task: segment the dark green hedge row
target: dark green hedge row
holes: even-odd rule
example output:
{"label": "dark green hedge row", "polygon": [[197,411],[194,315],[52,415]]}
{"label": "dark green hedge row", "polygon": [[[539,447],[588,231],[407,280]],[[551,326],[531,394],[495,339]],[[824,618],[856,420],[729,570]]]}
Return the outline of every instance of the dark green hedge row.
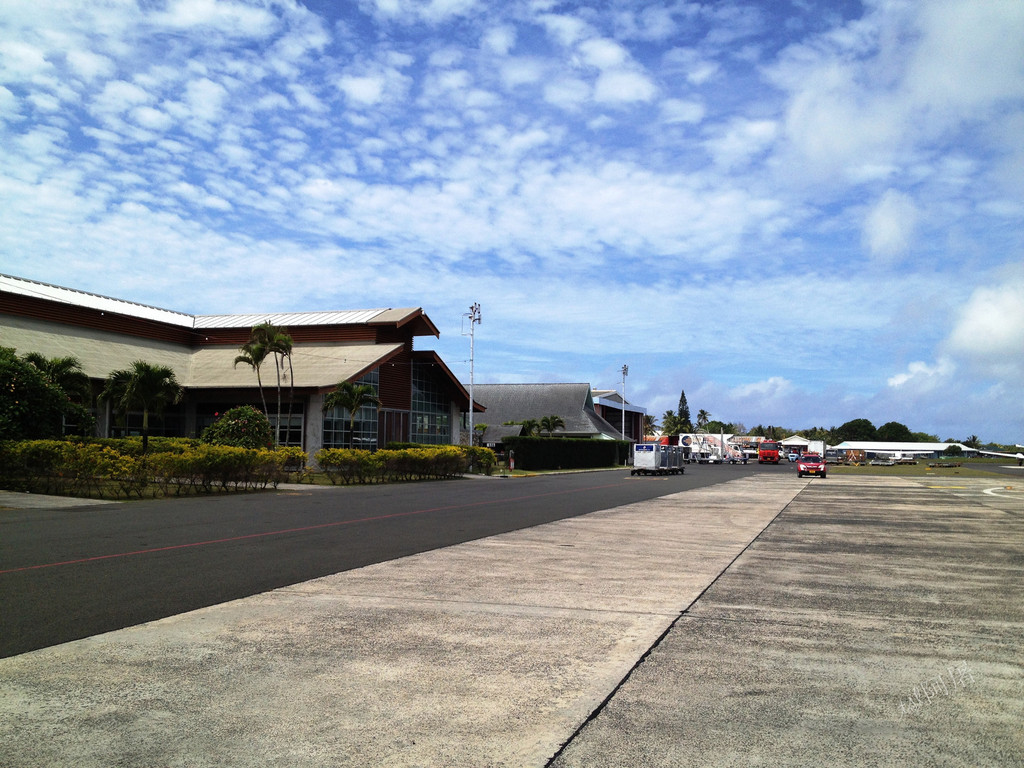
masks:
{"label": "dark green hedge row", "polygon": [[528,471],[609,467],[623,464],[628,456],[630,443],[626,441],[536,437],[508,437],[503,442],[507,453],[510,449],[515,452],[515,468]]}

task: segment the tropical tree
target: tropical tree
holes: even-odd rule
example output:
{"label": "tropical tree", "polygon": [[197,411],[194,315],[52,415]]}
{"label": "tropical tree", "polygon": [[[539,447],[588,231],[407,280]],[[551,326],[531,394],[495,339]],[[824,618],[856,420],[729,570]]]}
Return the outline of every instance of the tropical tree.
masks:
{"label": "tropical tree", "polygon": [[24,360],[38,368],[50,382],[64,391],[70,398],[87,404],[91,398],[91,390],[89,377],[84,373],[80,360],[73,356],[48,358],[37,352],[31,352],[23,355]]}
{"label": "tropical tree", "polygon": [[895,421],[891,421],[877,428],[876,434],[878,440],[889,442],[915,442],[913,435],[906,425]]}
{"label": "tropical tree", "polygon": [[967,438],[961,441],[965,446],[976,449],[980,448],[980,438],[976,435],[972,435]]}
{"label": "tropical tree", "polygon": [[294,398],[294,380],[291,356],[294,341],[284,328],[273,325],[269,320],[251,327],[249,341],[240,347],[241,354],[235,358],[234,364],[244,363],[253,368],[256,373],[265,415],[270,417],[263,391],[261,375],[261,368],[268,356],[272,356],[275,366],[277,393],[275,444],[279,442],[281,427],[282,379],[284,363],[288,365],[290,388],[288,423],[289,429],[291,424],[292,405]]}
{"label": "tropical tree", "polygon": [[680,396],[676,415],[678,417],[680,429],[676,431],[692,432],[691,416],[690,411],[685,394],[685,391],[681,389]]}
{"label": "tropical tree", "polygon": [[487,423],[476,423],[474,426],[474,431],[478,434],[471,436],[473,445],[482,445],[483,437],[488,427]]}
{"label": "tropical tree", "polygon": [[655,417],[649,414],[645,414],[643,421],[644,437],[646,437],[654,434],[659,430],[659,426],[656,422]]}
{"label": "tropical tree", "polygon": [[555,415],[550,415],[541,418],[539,421],[539,429],[543,432],[547,432],[549,438],[556,429],[564,429],[565,423],[561,416]]}
{"label": "tropical tree", "polygon": [[250,366],[256,374],[264,415],[269,418],[269,414],[262,384],[261,371],[262,366],[269,352],[264,344],[256,339],[254,332],[248,341],[240,347],[241,354],[234,358],[234,368],[240,363]]}
{"label": "tropical tree", "polygon": [[80,424],[83,434],[92,426],[92,418],[82,406],[70,401],[66,393],[49,379],[38,367],[17,356],[14,348],[0,347],[0,417],[0,440],[13,440],[54,438],[62,436],[64,421]]}
{"label": "tropical tree", "polygon": [[688,431],[681,422],[677,414],[671,410],[667,410],[662,417],[662,423],[661,430],[663,435],[673,435]]}
{"label": "tropical tree", "polygon": [[531,436],[536,436],[540,430],[540,423],[535,419],[527,419],[520,422],[523,428],[523,434],[528,437]]}
{"label": "tropical tree", "polygon": [[323,410],[327,411],[333,408],[340,408],[347,411],[349,419],[350,447],[354,447],[354,422],[359,410],[365,405],[379,405],[380,401],[373,386],[363,383],[359,384],[349,381],[341,381],[336,388],[325,396]]}
{"label": "tropical tree", "polygon": [[109,401],[115,409],[125,415],[132,410],[141,410],[143,417],[142,424],[143,452],[147,452],[149,433],[149,415],[151,411],[158,416],[163,413],[167,406],[179,402],[183,395],[183,390],[171,368],[167,366],[151,364],[141,360],[137,360],[132,363],[130,368],[111,372],[99,397],[100,401]]}
{"label": "tropical tree", "polygon": [[702,409],[698,411],[697,418],[697,425],[698,429],[706,428],[711,419],[711,414],[705,410]]}
{"label": "tropical tree", "polygon": [[870,420],[862,418],[849,421],[840,426],[837,430],[840,441],[873,441],[877,439],[877,432]]}

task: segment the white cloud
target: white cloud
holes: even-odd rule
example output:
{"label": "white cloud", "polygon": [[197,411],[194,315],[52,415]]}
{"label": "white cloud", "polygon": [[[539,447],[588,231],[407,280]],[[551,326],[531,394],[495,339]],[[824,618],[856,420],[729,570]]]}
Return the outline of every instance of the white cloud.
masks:
{"label": "white cloud", "polygon": [[910,362],[906,371],[895,375],[887,379],[887,385],[892,388],[902,388],[911,389],[921,392],[931,391],[948,383],[955,370],[955,364],[948,358],[942,357],[933,366],[921,361]]}
{"label": "white cloud", "polygon": [[579,50],[585,62],[589,65],[604,70],[621,67],[630,60],[629,54],[624,47],[611,40],[599,38],[582,41],[579,45]]}
{"label": "white cloud", "polygon": [[131,117],[142,127],[158,131],[164,131],[171,127],[173,120],[168,114],[152,107],[144,106],[132,110]]}
{"label": "white cloud", "polygon": [[132,83],[122,80],[115,80],[107,83],[100,94],[95,98],[95,108],[102,112],[121,113],[137,105],[151,101],[150,95],[142,88]]}
{"label": "white cloud", "polygon": [[691,48],[675,48],[666,53],[663,58],[666,70],[673,73],[680,72],[686,81],[695,86],[700,86],[706,83],[718,74],[720,70],[720,63],[708,58],[698,50]]}
{"label": "white cloud", "polygon": [[646,75],[638,71],[624,70],[608,70],[601,73],[597,79],[594,89],[594,98],[598,103],[625,104],[633,102],[647,102],[653,99],[657,92],[657,87]]}
{"label": "white cloud", "polygon": [[772,120],[753,120],[745,118],[734,118],[725,126],[718,129],[718,135],[705,141],[705,146],[717,164],[727,168],[731,168],[750,160],[755,156],[767,150],[776,138],[779,126]]}
{"label": "white cloud", "polygon": [[544,78],[546,67],[542,60],[535,58],[517,57],[503,62],[501,66],[501,74],[504,84],[508,87],[512,87],[539,82]]}
{"label": "white cloud", "polygon": [[889,188],[869,211],[864,221],[863,236],[864,244],[872,256],[884,259],[890,259],[905,254],[912,246],[919,215],[917,207],[910,195]]}
{"label": "white cloud", "polygon": [[430,23],[439,23],[453,16],[465,15],[477,4],[477,0],[360,0],[360,5],[370,10],[379,18],[399,23],[406,24],[422,21]]}
{"label": "white cloud", "polygon": [[544,14],[538,17],[538,21],[544,25],[549,34],[562,45],[569,46],[577,42],[590,33],[590,26],[585,22],[574,17],[556,14]]}
{"label": "white cloud", "polygon": [[190,81],[186,87],[185,100],[191,112],[191,116],[205,122],[211,122],[217,120],[222,113],[228,97],[228,91],[223,85],[208,78],[199,78]]}
{"label": "white cloud", "polygon": [[16,40],[6,40],[4,46],[0,51],[0,73],[5,79],[16,80],[27,78],[43,73],[49,73],[52,69],[52,64],[47,60],[45,50],[31,44]]}
{"label": "white cloud", "polygon": [[228,0],[173,0],[167,6],[166,11],[155,17],[156,22],[169,28],[182,29],[205,27],[215,31],[219,34],[237,37],[263,37],[271,33],[277,26],[275,16],[266,9]]}
{"label": "white cloud", "polygon": [[968,361],[978,372],[1014,377],[1019,380],[1024,374],[1024,280],[1019,273],[1010,277],[1002,285],[977,287],[959,312],[956,325],[944,345],[949,352]]}
{"label": "white cloud", "polygon": [[379,76],[357,76],[347,75],[341,77],[338,82],[339,89],[344,92],[348,99],[362,105],[374,105],[382,100],[384,88],[384,79]]}
{"label": "white cloud", "polygon": [[503,56],[509,54],[514,47],[516,42],[517,36],[515,28],[509,25],[503,25],[487,30],[483,35],[481,43],[483,48],[495,54]]}
{"label": "white cloud", "polygon": [[106,56],[85,50],[72,50],[67,53],[66,57],[69,68],[83,79],[90,80],[100,78],[111,77],[116,71],[116,66],[113,60]]}
{"label": "white cloud", "polygon": [[591,88],[584,80],[560,78],[545,85],[543,95],[546,101],[566,109],[577,108],[591,97]]}
{"label": "white cloud", "polygon": [[744,399],[755,397],[761,400],[779,398],[787,396],[794,390],[792,382],[782,377],[775,376],[762,381],[744,384],[729,390],[729,397],[736,399]]}
{"label": "white cloud", "polygon": [[679,99],[665,99],[661,104],[661,121],[668,124],[681,123],[698,123],[702,121],[706,113],[706,107],[701,102]]}

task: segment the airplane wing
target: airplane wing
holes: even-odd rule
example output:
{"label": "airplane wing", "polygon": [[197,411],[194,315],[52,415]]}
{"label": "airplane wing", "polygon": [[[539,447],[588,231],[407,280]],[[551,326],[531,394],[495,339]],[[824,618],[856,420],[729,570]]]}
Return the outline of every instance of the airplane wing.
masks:
{"label": "airplane wing", "polygon": [[[1024,459],[1024,453],[1020,452],[1014,454],[1001,452],[978,450],[977,452],[984,455],[1017,459]],[[1017,445],[1020,448],[1024,448],[1024,446]]]}

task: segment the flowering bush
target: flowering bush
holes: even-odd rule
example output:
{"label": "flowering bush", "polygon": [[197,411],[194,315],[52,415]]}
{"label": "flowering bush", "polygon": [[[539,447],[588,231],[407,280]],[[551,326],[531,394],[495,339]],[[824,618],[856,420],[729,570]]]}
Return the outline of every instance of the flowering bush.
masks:
{"label": "flowering bush", "polygon": [[273,431],[269,421],[265,415],[252,406],[238,406],[227,411],[202,432],[202,442],[211,444],[253,449],[270,448],[273,444]]}

